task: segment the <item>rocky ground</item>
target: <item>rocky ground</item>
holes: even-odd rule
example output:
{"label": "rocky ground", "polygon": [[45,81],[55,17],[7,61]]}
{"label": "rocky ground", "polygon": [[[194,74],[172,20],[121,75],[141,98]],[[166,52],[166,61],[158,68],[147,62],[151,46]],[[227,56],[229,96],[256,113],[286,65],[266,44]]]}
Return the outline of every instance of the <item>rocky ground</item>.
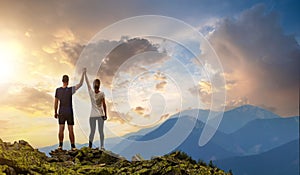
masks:
{"label": "rocky ground", "polygon": [[25,141],[21,141],[12,143],[3,142],[0,138],[0,174],[7,174],[11,175],[18,174],[119,174],[142,174],[146,175],[150,174],[154,175],[155,174],[159,175],[163,174],[174,175],[186,174],[209,175],[213,174],[220,175],[230,174],[231,173],[226,173],[213,165],[207,165],[202,162],[196,162],[184,153],[180,152],[174,152],[164,156],[152,158],[151,160],[133,161],[137,159],[142,159],[137,156],[131,162],[109,151],[103,151],[96,149],[92,149],[85,147],[75,151],[55,150],[50,153],[51,157],[48,157],[43,153],[34,148]]}

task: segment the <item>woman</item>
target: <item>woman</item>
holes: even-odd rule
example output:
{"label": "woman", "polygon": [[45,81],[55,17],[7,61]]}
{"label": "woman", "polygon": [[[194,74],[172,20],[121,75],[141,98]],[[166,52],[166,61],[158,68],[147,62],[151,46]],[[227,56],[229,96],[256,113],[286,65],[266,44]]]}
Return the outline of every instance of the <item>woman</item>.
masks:
{"label": "woman", "polygon": [[91,129],[89,137],[89,147],[92,148],[93,141],[96,127],[96,123],[98,123],[98,129],[100,137],[100,145],[101,150],[104,150],[104,133],[103,129],[104,125],[104,122],[107,118],[106,106],[104,93],[99,90],[100,89],[100,85],[101,83],[99,79],[95,79],[93,83],[93,90],[91,87],[89,83],[88,78],[86,72],[85,73],[85,79],[87,84],[92,106],[90,116],[89,122],[90,124],[90,129]]}

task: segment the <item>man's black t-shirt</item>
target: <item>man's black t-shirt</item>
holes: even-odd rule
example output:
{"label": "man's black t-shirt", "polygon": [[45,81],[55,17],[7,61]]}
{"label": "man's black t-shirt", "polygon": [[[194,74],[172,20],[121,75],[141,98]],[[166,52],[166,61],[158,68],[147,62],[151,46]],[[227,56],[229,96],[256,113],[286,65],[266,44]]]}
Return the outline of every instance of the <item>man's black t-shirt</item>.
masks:
{"label": "man's black t-shirt", "polygon": [[69,116],[73,116],[72,100],[72,96],[75,92],[75,86],[73,86],[71,87],[64,88],[62,87],[56,89],[55,97],[59,99],[60,103],[59,104],[59,114]]}

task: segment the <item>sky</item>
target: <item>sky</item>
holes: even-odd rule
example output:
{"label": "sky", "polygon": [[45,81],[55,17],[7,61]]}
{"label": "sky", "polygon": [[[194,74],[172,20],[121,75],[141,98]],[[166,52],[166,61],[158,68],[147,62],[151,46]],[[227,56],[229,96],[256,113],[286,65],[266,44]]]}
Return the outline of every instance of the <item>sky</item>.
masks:
{"label": "sky", "polygon": [[[46,1],[32,0],[22,1],[12,0],[8,1],[0,0],[0,111],[0,139],[7,141],[25,139],[37,148],[57,143],[57,121],[53,117],[53,105],[55,89],[61,85],[61,76],[67,74],[71,76],[70,85],[78,83],[82,67],[88,67],[89,80],[100,76],[102,83],[102,89],[105,93],[108,106],[109,119],[106,123],[105,131],[107,137],[120,136],[147,127],[158,125],[173,114],[190,108],[211,109],[213,95],[225,89],[226,96],[220,106],[227,110],[241,105],[250,104],[264,108],[284,117],[299,115],[299,74],[300,44],[299,2],[295,0],[248,0],[244,1],[234,0],[172,0],[161,1],[131,0],[124,1],[108,0],[94,0],[86,1],[78,0]],[[74,95],[75,125],[77,143],[87,143],[89,109],[90,107],[86,84]],[[189,33],[176,27],[163,28],[161,21],[150,21],[142,21],[144,25],[136,26],[126,23],[126,19],[143,15],[153,15],[166,16],[181,21],[197,30],[202,37],[201,43]],[[152,36],[132,37],[136,33],[150,30],[167,35],[171,33],[186,45],[161,37]],[[108,29],[121,20],[128,25],[112,32]],[[221,78],[225,79],[225,84],[216,84],[213,79]],[[209,63],[209,59],[217,59],[219,68]],[[103,30],[109,30],[108,35],[100,36]],[[83,58],[87,53],[92,57],[87,60]]]}

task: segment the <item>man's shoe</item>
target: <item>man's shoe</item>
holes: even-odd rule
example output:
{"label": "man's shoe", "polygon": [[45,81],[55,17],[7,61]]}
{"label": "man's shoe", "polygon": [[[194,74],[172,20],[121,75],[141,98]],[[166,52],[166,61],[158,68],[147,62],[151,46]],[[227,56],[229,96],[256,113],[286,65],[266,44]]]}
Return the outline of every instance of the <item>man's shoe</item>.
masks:
{"label": "man's shoe", "polygon": [[74,147],[70,149],[73,151],[76,151],[77,149],[78,148]]}
{"label": "man's shoe", "polygon": [[102,151],[105,151],[105,148],[103,146],[99,149]]}
{"label": "man's shoe", "polygon": [[60,146],[56,149],[60,151],[62,150],[62,146]]}
{"label": "man's shoe", "polygon": [[92,148],[92,142],[89,141],[89,148]]}

